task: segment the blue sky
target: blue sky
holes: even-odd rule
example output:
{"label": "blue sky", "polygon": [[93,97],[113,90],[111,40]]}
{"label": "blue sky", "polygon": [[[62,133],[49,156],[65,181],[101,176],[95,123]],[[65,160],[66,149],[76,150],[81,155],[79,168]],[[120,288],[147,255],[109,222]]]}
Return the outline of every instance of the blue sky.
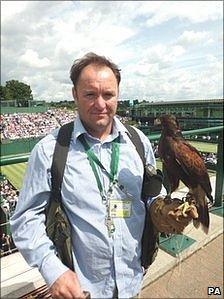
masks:
{"label": "blue sky", "polygon": [[35,99],[50,101],[71,100],[71,82],[69,78],[69,71],[73,61],[88,52],[94,52],[101,55],[105,55],[119,65],[122,76],[119,99],[135,99],[151,101],[189,100],[223,98],[223,1],[1,1],[1,28],[2,32],[1,49],[1,84],[4,85],[7,80],[15,79],[30,85]]}

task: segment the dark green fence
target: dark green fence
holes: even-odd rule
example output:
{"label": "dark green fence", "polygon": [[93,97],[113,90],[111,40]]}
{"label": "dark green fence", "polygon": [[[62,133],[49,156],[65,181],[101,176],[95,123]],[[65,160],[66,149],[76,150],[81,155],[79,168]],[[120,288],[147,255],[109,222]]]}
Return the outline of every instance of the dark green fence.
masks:
{"label": "dark green fence", "polygon": [[22,113],[43,113],[47,111],[49,109],[45,106],[38,106],[36,107],[1,107],[1,114],[5,114]]}
{"label": "dark green fence", "polygon": [[30,153],[33,148],[39,140],[43,138],[44,137],[37,137],[39,138],[34,138],[22,139],[6,141],[5,142],[1,144],[1,156],[16,155],[23,153]]}

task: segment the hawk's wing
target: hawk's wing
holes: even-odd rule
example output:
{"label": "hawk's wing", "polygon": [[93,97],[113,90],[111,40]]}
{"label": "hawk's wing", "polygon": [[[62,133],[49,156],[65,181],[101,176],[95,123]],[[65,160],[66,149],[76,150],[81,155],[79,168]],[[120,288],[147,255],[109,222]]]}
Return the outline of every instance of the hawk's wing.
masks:
{"label": "hawk's wing", "polygon": [[208,197],[209,196],[211,192],[211,186],[209,178],[207,171],[207,169],[203,160],[198,151],[192,146],[189,143],[181,141],[182,142],[174,142],[172,146],[174,155],[177,162],[189,179],[189,181],[195,180],[194,181],[196,185],[200,184],[206,193]]}
{"label": "hawk's wing", "polygon": [[172,147],[175,158],[177,162],[187,175],[194,175],[199,176],[203,175],[205,171],[207,172],[205,165],[201,157],[198,153],[198,152],[194,150],[194,148],[188,146],[190,145],[184,142],[175,142]]}

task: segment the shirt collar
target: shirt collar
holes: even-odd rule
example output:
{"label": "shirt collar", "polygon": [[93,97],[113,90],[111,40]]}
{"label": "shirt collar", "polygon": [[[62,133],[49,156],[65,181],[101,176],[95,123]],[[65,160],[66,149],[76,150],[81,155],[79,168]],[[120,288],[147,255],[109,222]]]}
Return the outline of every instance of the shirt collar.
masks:
{"label": "shirt collar", "polygon": [[119,133],[123,136],[126,136],[127,133],[129,133],[125,126],[123,125],[117,116],[114,117],[113,131],[115,134],[115,132]]}
{"label": "shirt collar", "polygon": [[[111,135],[110,135],[112,140],[118,136],[120,134],[124,137],[129,133],[127,129],[125,127],[120,121],[116,115],[113,119],[113,130]],[[76,143],[77,138],[82,134],[86,134],[89,136],[90,136],[89,134],[84,127],[80,118],[78,114],[74,122],[73,141]]]}
{"label": "shirt collar", "polygon": [[73,136],[75,143],[77,139],[81,134],[86,133],[87,133],[87,132],[82,123],[78,114],[76,118],[74,121],[74,127]]}

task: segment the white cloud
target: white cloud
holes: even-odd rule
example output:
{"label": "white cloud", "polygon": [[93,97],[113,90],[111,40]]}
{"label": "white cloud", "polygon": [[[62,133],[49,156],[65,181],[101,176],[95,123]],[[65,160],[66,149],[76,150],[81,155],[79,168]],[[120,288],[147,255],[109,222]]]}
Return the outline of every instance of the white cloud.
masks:
{"label": "white cloud", "polygon": [[214,40],[210,37],[210,33],[205,31],[200,32],[196,32],[192,30],[188,31],[184,31],[182,35],[177,39],[178,44],[185,46],[189,46],[200,43],[208,44],[214,42]]}
{"label": "white cloud", "polygon": [[168,68],[174,64],[179,58],[181,56],[185,53],[185,49],[181,46],[177,45],[172,45],[174,46],[168,45],[158,44],[154,46],[147,49],[144,49],[144,58],[137,64],[133,64],[132,69],[132,71],[136,73],[136,74],[144,77],[153,75],[156,76],[160,76],[161,72],[163,72],[163,70]]}
{"label": "white cloud", "polygon": [[155,1],[157,2],[152,1],[151,3],[152,9],[151,8],[152,16],[148,17],[147,24],[150,28],[151,27],[161,24],[175,18],[179,18],[181,20],[187,20],[193,23],[199,23],[211,20],[223,19],[223,5],[221,1],[190,1],[192,2],[186,1]]}
{"label": "white cloud", "polygon": [[23,80],[30,85],[36,98],[50,100],[71,99],[71,82],[69,78],[69,70],[74,60],[87,52],[93,51],[111,58],[122,69],[121,92],[121,98],[154,98],[158,99],[195,98],[222,96],[222,86],[216,82],[222,82],[222,40],[223,36],[222,19],[222,1],[203,1],[199,2],[191,1],[1,1],[2,11],[2,67],[1,71],[2,83],[12,79]]}
{"label": "white cloud", "polygon": [[25,10],[27,6],[30,1],[1,1],[1,12],[2,10],[1,17],[3,23],[7,18],[11,18]]}
{"label": "white cloud", "polygon": [[[192,67],[186,67],[182,60],[184,53],[181,49],[180,53],[175,47],[166,47],[163,45],[158,45],[146,51],[148,57],[137,64],[133,64],[130,66],[125,74],[125,82],[128,81],[128,84],[122,85],[121,92],[121,97],[123,98],[128,97],[129,92],[133,94],[133,98],[149,100],[199,99],[217,98],[222,97],[222,88],[223,72],[222,61],[212,54],[209,54],[202,56],[204,65],[197,65],[197,57]],[[164,59],[169,56],[167,67],[161,67],[165,64]],[[154,61],[150,65],[149,61]],[[131,76],[130,74],[135,74]]]}
{"label": "white cloud", "polygon": [[50,65],[50,63],[49,59],[45,57],[41,59],[39,57],[38,53],[31,49],[27,49],[25,53],[25,54],[22,55],[20,59],[22,63],[24,63],[28,66],[36,68],[41,68],[46,67]]}

